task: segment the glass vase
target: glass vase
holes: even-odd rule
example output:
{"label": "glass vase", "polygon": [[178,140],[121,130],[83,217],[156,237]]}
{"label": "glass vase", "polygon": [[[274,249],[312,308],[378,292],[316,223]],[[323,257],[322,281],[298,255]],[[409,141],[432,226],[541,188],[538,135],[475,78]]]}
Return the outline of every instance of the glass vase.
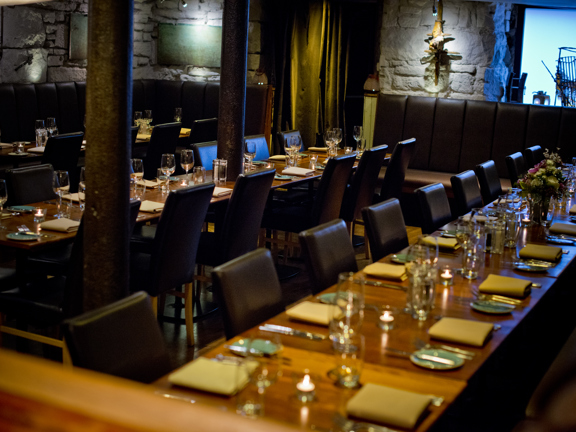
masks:
{"label": "glass vase", "polygon": [[530,219],[532,224],[537,225],[542,225],[547,219],[547,214],[549,209],[550,203],[550,197],[544,197],[541,195],[531,194],[530,207]]}

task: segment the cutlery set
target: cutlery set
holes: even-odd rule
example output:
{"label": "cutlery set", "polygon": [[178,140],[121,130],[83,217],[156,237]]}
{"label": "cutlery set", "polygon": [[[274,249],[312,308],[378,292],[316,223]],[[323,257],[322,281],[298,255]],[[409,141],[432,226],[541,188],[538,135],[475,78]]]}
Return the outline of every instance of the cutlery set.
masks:
{"label": "cutlery set", "polygon": [[268,324],[263,325],[258,327],[260,330],[294,336],[317,341],[324,340],[328,338],[328,336],[323,334],[315,333],[306,331],[298,330],[288,327],[276,325]]}

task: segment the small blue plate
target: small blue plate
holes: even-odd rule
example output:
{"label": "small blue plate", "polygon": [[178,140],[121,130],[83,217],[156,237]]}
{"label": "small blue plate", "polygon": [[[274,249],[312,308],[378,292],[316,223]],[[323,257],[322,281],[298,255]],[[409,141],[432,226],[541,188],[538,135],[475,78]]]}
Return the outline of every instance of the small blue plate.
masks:
{"label": "small blue plate", "polygon": [[22,233],[10,233],[5,236],[9,239],[19,241],[31,241],[39,239],[41,237],[38,235],[34,235]]}
{"label": "small blue plate", "polygon": [[[436,370],[449,370],[459,368],[464,364],[464,360],[460,357],[459,357],[454,353],[439,349],[422,349],[417,351],[416,351],[410,355],[410,360],[416,365],[424,368]],[[449,365],[429,360],[426,360],[420,357],[423,354],[450,360],[455,364]]]}
{"label": "small blue plate", "polygon": [[249,339],[241,339],[237,341],[230,345],[232,352],[239,354],[249,354],[248,350],[252,354],[256,354],[273,355],[277,353],[282,350],[282,345],[277,345],[272,342],[268,340],[258,339],[252,339],[254,340]]}
{"label": "small blue plate", "polygon": [[283,175],[275,175],[274,179],[279,180],[291,180],[292,178],[291,176]]}
{"label": "small blue plate", "polygon": [[29,206],[11,206],[7,208],[8,211],[21,212],[30,212],[34,211],[35,207]]}
{"label": "small blue plate", "polygon": [[515,308],[514,306],[500,303],[488,300],[477,300],[469,304],[473,309],[479,312],[490,314],[508,314],[512,312]]}

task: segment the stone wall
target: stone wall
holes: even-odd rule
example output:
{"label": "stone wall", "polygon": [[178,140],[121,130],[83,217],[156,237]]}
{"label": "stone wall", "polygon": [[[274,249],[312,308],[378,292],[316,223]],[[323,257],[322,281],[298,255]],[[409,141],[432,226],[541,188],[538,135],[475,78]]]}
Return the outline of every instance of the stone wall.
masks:
{"label": "stone wall", "polygon": [[[70,14],[75,13],[88,13],[88,0],[56,0],[27,6],[1,7],[4,11],[3,30],[4,42],[0,60],[0,82],[9,83],[31,83],[73,81],[85,81],[87,60],[69,60],[69,42]],[[220,76],[220,68],[205,68],[200,65],[172,66],[158,65],[156,59],[156,43],[158,35],[158,23],[222,25],[223,0],[187,0],[187,8],[178,0],[134,0],[134,46],[133,79],[149,78],[173,80],[218,81]],[[261,0],[252,0],[250,12],[248,71],[248,82],[252,82],[256,70],[260,66],[261,56],[261,38],[264,15],[261,5]]]}
{"label": "stone wall", "polygon": [[438,85],[435,84],[434,64],[422,64],[421,60],[428,54],[424,52],[428,47],[426,40],[431,32],[436,18],[432,14],[432,2],[428,0],[387,0],[384,4],[380,40],[381,54],[378,66],[382,93],[446,97],[495,101],[502,100],[511,62],[506,36],[506,11],[512,7],[501,3],[469,2],[459,2],[444,0],[444,31],[456,39],[448,42],[444,45],[446,50],[459,53],[459,59],[453,59],[441,64]]}

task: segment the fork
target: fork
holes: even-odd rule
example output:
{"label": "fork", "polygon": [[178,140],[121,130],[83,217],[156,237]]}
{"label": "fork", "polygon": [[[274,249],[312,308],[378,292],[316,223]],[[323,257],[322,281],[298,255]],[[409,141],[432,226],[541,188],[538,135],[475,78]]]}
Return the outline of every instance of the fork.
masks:
{"label": "fork", "polygon": [[430,349],[438,349],[450,352],[456,356],[465,360],[471,360],[475,357],[475,353],[457,348],[444,345],[433,345],[425,342],[419,338],[415,338],[414,342],[417,349],[423,349],[421,348]]}

